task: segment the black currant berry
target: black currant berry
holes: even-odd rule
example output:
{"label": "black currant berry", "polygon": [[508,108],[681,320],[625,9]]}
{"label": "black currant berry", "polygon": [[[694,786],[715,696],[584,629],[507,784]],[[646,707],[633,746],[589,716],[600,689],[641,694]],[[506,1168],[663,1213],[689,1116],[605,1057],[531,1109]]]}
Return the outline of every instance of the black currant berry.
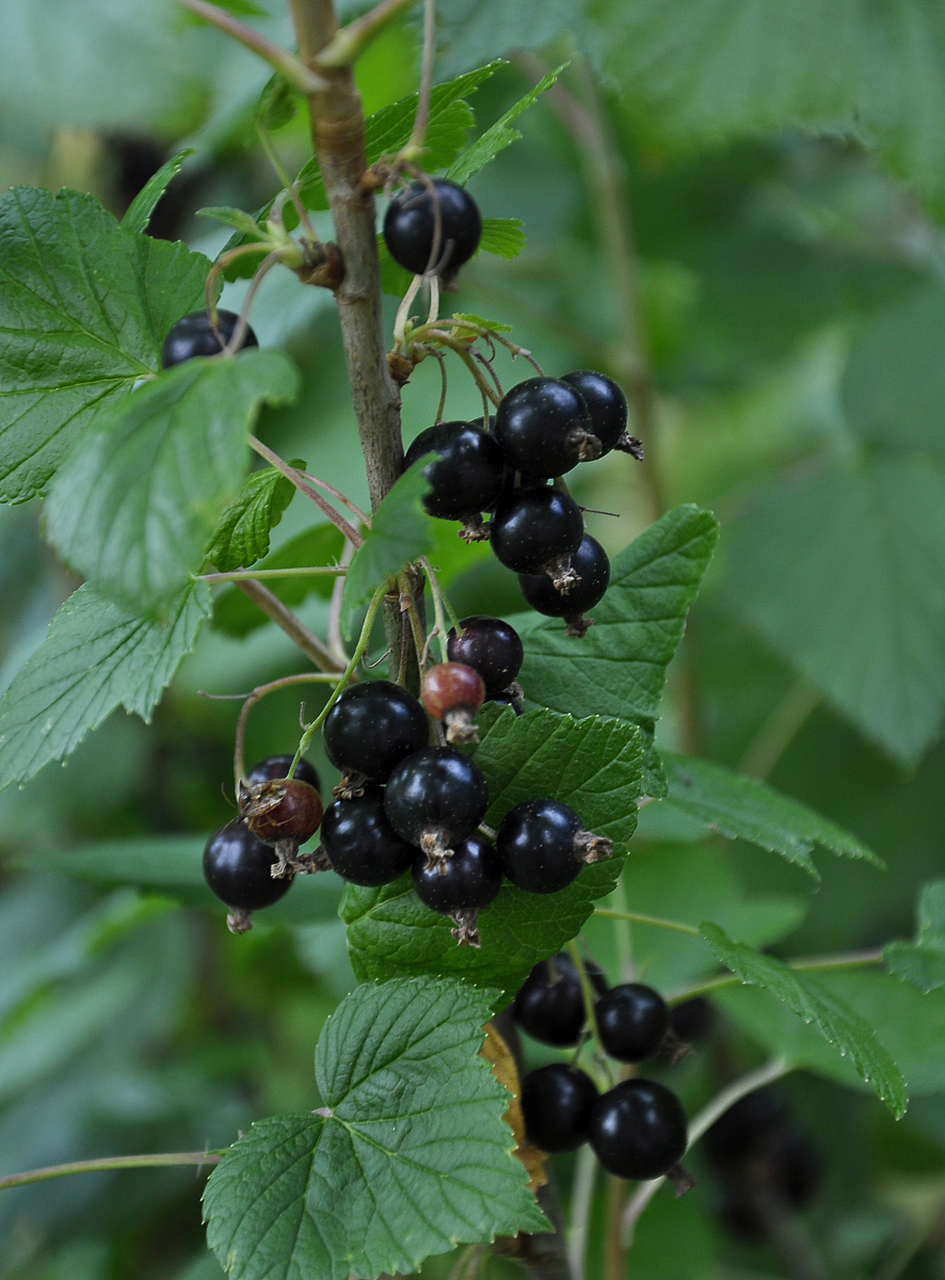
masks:
{"label": "black currant berry", "polygon": [[783,1126],[786,1114],[785,1103],[776,1091],[762,1088],[744,1096],[732,1105],[704,1134],[703,1149],[707,1158],[714,1167],[722,1172],[737,1168],[764,1148],[772,1135]]}
{"label": "black currant berry", "polygon": [[324,747],[329,760],[346,775],[354,774],[382,783],[400,761],[424,747],[429,742],[429,726],[425,712],[418,700],[400,686],[387,681],[372,681],[351,686],[343,692],[326,717],[323,730]]}
{"label": "black currant berry", "polygon": [[571,585],[566,592],[559,590],[548,573],[519,573],[520,589],[528,604],[538,612],[548,616],[564,618],[568,622],[567,634],[583,636],[592,622],[583,617],[584,611],[594,608],[606,593],[610,577],[610,563],[606,553],[598,542],[589,535],[585,535],[579,546],[570,556],[570,564],[579,580]]}
{"label": "black currant berry", "polygon": [[580,1069],[556,1063],[531,1071],[522,1082],[521,1102],[527,1140],[545,1152],[554,1153],[574,1151],[587,1140],[590,1111],[599,1096],[593,1081]]}
{"label": "black currant berry", "polygon": [[490,525],[490,540],[493,551],[502,564],[520,574],[536,574],[551,571],[559,561],[577,551],[584,535],[584,524],[580,509],[569,495],[553,486],[518,488],[499,502]]}
{"label": "black currant berry", "polygon": [[[294,756],[287,754],[270,756],[259,762],[249,771],[244,779],[245,787],[250,788],[266,781],[286,779]],[[316,769],[306,760],[301,757],[292,776],[307,783],[317,791],[321,791],[319,778]]]}
{"label": "black currant berry", "polygon": [[[212,328],[206,311],[186,315],[172,326],[165,337],[162,347],[162,368],[167,369],[193,358],[218,356],[232,337],[238,321],[238,315],[228,310],[217,309],[217,329]],[[240,348],[258,347],[258,340],[252,329],[247,324]]]}
{"label": "black currant berry", "polygon": [[251,927],[247,913],[272,905],[287,893],[292,881],[291,877],[273,878],[271,871],[276,859],[272,848],[257,838],[239,819],[230,822],[210,837],[203,853],[203,871],[206,882],[213,893],[234,911],[228,922],[233,931],[240,932]]}
{"label": "black currant berry", "polygon": [[462,634],[457,634],[455,628],[450,631],[447,642],[447,650],[450,661],[464,664],[479,672],[489,695],[505,691],[517,677],[525,657],[521,639],[513,627],[501,619],[482,615],[474,615],[461,620]]}
{"label": "black currant berry", "polygon": [[495,418],[495,436],[511,469],[537,477],[550,478],[564,474],[582,461],[594,460],[602,454],[601,443],[593,432],[590,418],[581,394],[567,382],[547,377],[535,377],[518,384],[505,395],[497,408]]}
{"label": "black currant berry", "polygon": [[393,831],[385,816],[383,788],[368,785],[361,796],[353,799],[338,799],[326,810],[321,829],[321,849],[327,856],[333,869],[344,879],[360,886],[375,887],[395,881],[410,867],[416,855],[416,850]]}
{"label": "black currant berry", "polygon": [[446,179],[415,182],[397,192],[386,211],[383,226],[384,241],[391,256],[399,265],[417,275],[432,271],[449,279],[477,250],[481,236],[482,222],[478,206],[465,189]]}
{"label": "black currant berry", "polygon": [[621,1083],[600,1097],[592,1107],[589,1122],[589,1140],[604,1169],[621,1178],[648,1180],[667,1174],[681,1159],[687,1147],[687,1119],[682,1106],[675,1094],[661,1084],[636,1077]]}
{"label": "black currant berry", "polygon": [[596,1002],[594,1009],[600,1042],[608,1055],[622,1062],[640,1062],[656,1054],[670,1027],[670,1012],[665,1002],[658,992],[643,984],[629,983],[615,986]]}
{"label": "black currant berry", "polygon": [[[577,1044],[585,1024],[585,1004],[578,970],[570,956],[564,951],[536,964],[515,997],[513,1015],[517,1023],[535,1040],[557,1047],[568,1047]],[[604,974],[593,961],[585,960],[585,970],[592,986],[600,996],[608,990]]]}
{"label": "black currant berry", "polygon": [[403,760],[390,774],[385,795],[385,809],[390,824],[401,837],[422,850],[431,864],[451,854],[451,847],[472,834],[484,818],[488,805],[487,784],[481,770],[469,757],[452,747],[434,747],[419,751]]}
{"label": "black currant berry", "polygon": [[612,844],[608,839],[594,836],[584,830],[577,814],[568,806],[548,798],[519,804],[507,813],[497,830],[496,845],[505,875],[518,887],[528,892],[545,894],[559,891],[572,882],[585,864],[610,856]]}
{"label": "black currant berry", "polygon": [[323,807],[319,794],[311,785],[298,779],[267,780],[250,788],[241,786],[239,816],[259,839],[273,845],[287,841],[297,846],[310,838],[318,828],[322,819]]}
{"label": "black currant berry", "polygon": [[449,662],[439,664],[429,669],[424,676],[421,688],[421,701],[427,713],[444,724],[448,743],[478,743],[479,739],[474,719],[485,698],[485,686],[479,673],[462,663]]}
{"label": "black currant berry", "polygon": [[431,483],[432,489],[423,499],[423,505],[429,514],[439,518],[474,523],[482,511],[491,509],[499,499],[505,474],[505,463],[502,451],[495,439],[474,422],[453,421],[435,425],[421,432],[407,449],[404,464],[405,470],[429,453],[441,455],[423,468],[423,475]]}
{"label": "black currant berry", "polygon": [[671,1024],[674,1035],[682,1042],[695,1042],[703,1039],[710,1033],[714,1019],[713,1007],[704,997],[696,997],[674,1006],[671,1010]]}
{"label": "black currant berry", "polygon": [[615,448],[627,452],[642,460],[643,454],[641,442],[627,433],[628,407],[626,399],[621,389],[612,379],[596,371],[584,370],[563,375],[561,380],[575,388],[583,398],[589,415],[592,429],[602,445],[602,455]]}
{"label": "black currant berry", "polygon": [[480,938],[476,918],[477,911],[494,901],[501,887],[502,873],[497,855],[491,843],[475,833],[455,845],[452,857],[440,859],[431,868],[424,854],[416,854],[412,869],[413,884],[419,898],[428,907],[440,914],[450,916],[456,925],[452,932],[460,945],[480,946]]}

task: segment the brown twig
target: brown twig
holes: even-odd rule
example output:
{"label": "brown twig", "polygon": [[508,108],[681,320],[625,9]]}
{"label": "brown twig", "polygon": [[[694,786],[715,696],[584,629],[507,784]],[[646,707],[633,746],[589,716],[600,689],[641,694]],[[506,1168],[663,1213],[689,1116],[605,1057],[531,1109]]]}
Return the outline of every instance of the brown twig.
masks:
{"label": "brown twig", "polygon": [[303,473],[287,463],[254,436],[249,434],[247,438],[250,447],[274,467],[311,500],[316,504],[319,508],[340,530],[351,543],[360,548],[364,541],[361,534],[330,505],[303,477]]}
{"label": "brown twig", "polygon": [[189,10],[256,53],[273,67],[285,79],[302,93],[309,94],[324,87],[326,81],[292,55],[246,24],[240,21],[224,10],[204,0],[178,0]]}
{"label": "brown twig", "polygon": [[257,581],[239,581],[235,585],[281,628],[304,654],[321,670],[327,672],[339,672],[346,668],[322,641],[307,629],[293,613],[271,592]]}

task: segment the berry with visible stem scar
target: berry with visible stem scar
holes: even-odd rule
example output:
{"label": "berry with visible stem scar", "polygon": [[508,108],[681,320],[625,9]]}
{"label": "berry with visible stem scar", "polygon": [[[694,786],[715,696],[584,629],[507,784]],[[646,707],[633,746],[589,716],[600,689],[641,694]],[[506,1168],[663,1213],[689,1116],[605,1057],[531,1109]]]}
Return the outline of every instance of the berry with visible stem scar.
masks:
{"label": "berry with visible stem scar", "polygon": [[421,688],[421,700],[427,712],[445,726],[447,743],[478,743],[479,739],[474,719],[485,698],[485,686],[478,672],[460,663],[450,662],[436,665],[425,673]]}
{"label": "berry with visible stem scar", "polygon": [[454,628],[450,630],[447,642],[447,651],[450,661],[464,664],[476,670],[482,678],[489,696],[506,691],[518,677],[524,658],[523,644],[516,630],[504,620],[484,615],[473,615],[461,620],[461,635]]}
{"label": "berry with visible stem scar", "polygon": [[422,850],[429,866],[453,855],[453,845],[473,834],[485,816],[488,805],[488,792],[485,778],[478,766],[463,753],[452,747],[433,747],[417,752],[401,762],[390,774],[385,794],[385,811],[392,827],[401,837]]}
{"label": "berry with visible stem scar", "polygon": [[559,1062],[532,1070],[522,1081],[521,1103],[527,1141],[550,1154],[574,1151],[587,1140],[590,1112],[599,1095],[593,1081],[580,1069]]}
{"label": "berry with visible stem scar", "polygon": [[594,432],[587,408],[579,391],[567,382],[549,377],[535,377],[518,384],[505,395],[496,409],[494,434],[511,469],[537,477],[550,478],[562,475],[582,461],[591,461],[601,456],[602,446]]}
{"label": "berry with visible stem scar", "polygon": [[[212,327],[207,313],[203,311],[187,315],[175,323],[168,332],[162,345],[162,368],[167,369],[196,357],[211,357],[219,355],[232,338],[239,318],[237,314],[229,310],[217,309],[217,328]],[[252,329],[246,325],[240,349],[258,347],[258,340]]]}
{"label": "berry with visible stem scar", "polygon": [[558,581],[563,588],[577,582],[577,575],[572,571],[570,558],[578,549],[584,535],[584,522],[579,508],[569,494],[551,486],[530,486],[517,489],[500,501],[490,525],[490,540],[493,551],[502,564],[520,574],[550,574],[549,581]]}
{"label": "berry with visible stem scar", "polygon": [[519,804],[507,813],[497,830],[496,845],[505,875],[518,887],[528,892],[541,894],[554,893],[564,888],[574,880],[584,865],[611,856],[612,843],[608,838],[596,836],[584,830],[579,816],[568,806],[549,798]]}
{"label": "berry with visible stem scar", "polygon": [[296,862],[299,846],[314,834],[322,820],[323,806],[318,792],[308,783],[297,779],[268,780],[249,787],[241,783],[239,799],[239,817],[257,838],[274,847],[278,861],[272,872],[273,876],[282,876],[301,869]]}
{"label": "berry with visible stem scar", "polygon": [[618,1177],[637,1180],[647,1180],[667,1175],[672,1178],[679,1194],[688,1175],[678,1166],[687,1146],[687,1119],[683,1108],[675,1093],[660,1084],[640,1077],[620,1083],[599,1098],[592,1106],[589,1119],[589,1140],[604,1169]]}
{"label": "berry with visible stem scar", "polygon": [[608,1055],[620,1061],[631,1063],[640,1062],[656,1054],[670,1029],[671,1021],[668,1007],[660,994],[651,987],[638,983],[628,983],[613,987],[595,1003],[594,1012],[600,1043]]}
{"label": "berry with visible stem scar", "polygon": [[492,509],[501,494],[505,475],[505,460],[501,449],[494,438],[473,422],[453,421],[434,425],[421,432],[407,449],[404,461],[405,470],[430,453],[440,455],[423,468],[423,474],[432,487],[422,500],[427,513],[438,518],[461,521],[470,526],[481,525],[480,512]]}
{"label": "berry with visible stem scar", "polygon": [[413,695],[392,682],[380,680],[353,685],[344,691],[327,715],[323,729],[323,741],[327,757],[344,775],[338,794],[348,798],[357,793],[363,781],[384,782],[394,767],[405,758],[428,744],[430,735],[430,726],[422,706]]}
{"label": "berry with visible stem scar", "polygon": [[[268,780],[280,780],[286,778],[294,756],[286,754],[280,754],[267,757],[253,766],[244,779],[244,783],[248,788]],[[320,793],[320,782],[316,769],[306,760],[301,757],[292,775],[296,779],[306,782]]]}
{"label": "berry with visible stem scar", "polygon": [[477,922],[477,911],[491,903],[501,888],[502,874],[497,854],[491,844],[476,832],[455,846],[452,857],[440,860],[431,868],[423,854],[415,855],[412,874],[415,891],[422,902],[437,913],[449,916],[456,927],[451,931],[458,944],[479,947],[481,943]]}
{"label": "berry with visible stem scar", "polygon": [[320,852],[327,856],[332,868],[345,880],[366,887],[375,887],[395,881],[410,867],[416,855],[416,849],[397,835],[388,822],[384,809],[384,790],[377,786],[366,786],[359,797],[352,799],[339,799],[329,806],[322,821]]}
{"label": "berry with visible stem scar", "polygon": [[[586,1023],[586,1011],[580,976],[574,962],[569,954],[562,952],[535,965],[515,997],[513,1015],[517,1023],[535,1040],[557,1047],[569,1047],[577,1044]],[[599,996],[608,990],[604,974],[592,960],[584,960],[584,966],[589,982]]]}
{"label": "berry with visible stem scar", "polygon": [[553,617],[562,617],[567,624],[566,635],[582,637],[594,621],[583,616],[585,610],[593,609],[606,593],[610,578],[610,564],[608,556],[599,543],[589,535],[585,535],[576,551],[571,554],[570,565],[579,580],[565,592],[559,589],[547,574],[519,574],[519,583],[522,593],[528,604],[538,612]]}
{"label": "berry with visible stem scar", "polygon": [[244,932],[252,927],[248,913],[270,906],[284,896],[293,881],[291,876],[277,878],[271,873],[276,860],[272,847],[257,838],[239,819],[235,819],[213,834],[207,842],[203,856],[203,873],[207,884],[213,893],[231,909],[226,923],[232,932]]}
{"label": "berry with visible stem scar", "polygon": [[603,454],[615,449],[629,454],[642,462],[644,455],[642,442],[627,432],[628,408],[626,399],[621,389],[612,379],[596,371],[582,370],[564,375],[561,380],[575,388],[581,395],[586,406],[594,433],[600,440]]}
{"label": "berry with visible stem scar", "polygon": [[464,188],[446,178],[414,182],[397,192],[389,204],[383,223],[385,245],[396,263],[415,274],[437,273],[449,284],[462,265],[472,257],[479,245],[482,231],[482,220],[477,204]]}

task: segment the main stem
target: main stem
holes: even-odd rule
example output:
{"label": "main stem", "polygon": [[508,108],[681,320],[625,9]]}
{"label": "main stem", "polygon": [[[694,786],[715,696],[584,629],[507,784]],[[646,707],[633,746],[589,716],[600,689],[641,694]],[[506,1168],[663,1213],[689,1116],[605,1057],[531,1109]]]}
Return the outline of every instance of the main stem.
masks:
{"label": "main stem", "polygon": [[[375,511],[403,469],[403,451],[400,427],[400,394],[388,370],[384,340],[374,197],[360,186],[366,165],[362,103],[349,65],[320,71],[328,87],[309,96],[311,133],[334,224],[335,236],[343,263],[343,277],[336,293],[344,350],[372,506]],[[311,68],[319,52],[330,42],[339,29],[332,0],[289,0],[301,60]],[[397,670],[402,640],[401,618],[396,605],[385,607],[384,616],[392,669]]]}

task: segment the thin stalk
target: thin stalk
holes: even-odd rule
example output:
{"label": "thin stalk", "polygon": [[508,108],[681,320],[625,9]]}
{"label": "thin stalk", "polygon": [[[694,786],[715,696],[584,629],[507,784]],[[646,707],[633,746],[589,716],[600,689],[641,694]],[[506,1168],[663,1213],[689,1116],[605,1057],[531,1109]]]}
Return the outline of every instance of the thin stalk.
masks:
{"label": "thin stalk", "polygon": [[[346,665],[349,659],[341,632],[341,614],[343,601],[344,579],[339,577],[334,584],[330,604],[327,637],[329,647]],[[341,565],[346,568],[351,564],[355,551],[355,546],[347,540],[343,547],[341,557]]]}
{"label": "thin stalk", "polygon": [[338,566],[289,567],[273,569],[254,569],[196,575],[197,579],[210,583],[247,581],[252,580],[260,581],[322,575],[344,577],[347,571],[346,567]]}
{"label": "thin stalk", "polygon": [[22,1173],[0,1176],[0,1189],[12,1188],[50,1179],[82,1173],[134,1168],[148,1168],[193,1165],[217,1165],[225,1151],[166,1153],[98,1158],[44,1167]]}
{"label": "thin stalk", "polygon": [[424,0],[423,52],[417,111],[413,128],[409,142],[401,153],[401,158],[408,161],[417,159],[422,151],[425,134],[428,121],[432,80],[435,37],[435,0]]}
{"label": "thin stalk", "polygon": [[[776,1058],[741,1077],[719,1092],[695,1117],[689,1127],[687,1150],[733,1105],[743,1097],[789,1073],[794,1065],[781,1058]],[[623,1238],[626,1245],[631,1243],[636,1222],[656,1192],[666,1179],[662,1177],[641,1184],[625,1208],[622,1221]]]}
{"label": "thin stalk", "polygon": [[273,250],[266,256],[255,271],[243,300],[234,330],[222,353],[226,357],[232,357],[241,347],[248,325],[248,316],[256,293],[266,275],[280,260],[284,254],[281,247]]}
{"label": "thin stalk", "polygon": [[280,159],[267,129],[260,122],[257,126],[257,132],[262,146],[296,211],[300,223],[305,230],[310,241],[320,244],[320,239],[309,217],[308,212],[300,198],[296,183],[287,172]]}
{"label": "thin stalk", "polygon": [[[636,968],[634,958],[634,942],[631,921],[614,917],[614,937],[621,982],[634,982],[636,977]],[[627,904],[626,889],[621,875],[618,879],[610,899],[616,903],[615,910],[625,917],[629,915]]]}
{"label": "thin stalk", "polygon": [[340,502],[368,529],[371,525],[371,519],[354,503],[338,490],[327,482],[307,472],[299,472],[305,479],[319,488],[330,494]]}
{"label": "thin stalk", "polygon": [[626,1264],[627,1245],[623,1239],[622,1220],[627,1191],[627,1182],[623,1179],[608,1173],[606,1181],[606,1224],[602,1273],[604,1280],[624,1280],[627,1268]]}
{"label": "thin stalk", "polygon": [[344,667],[322,641],[306,628],[301,622],[276,596],[260,583],[254,580],[237,582],[236,586],[285,632],[301,651],[322,671],[331,672],[342,671]]}
{"label": "thin stalk", "polygon": [[402,609],[406,601],[406,613],[409,620],[413,642],[417,652],[421,670],[425,660],[427,645],[426,636],[415,598],[405,575],[401,574],[398,579]]}
{"label": "thin stalk", "polygon": [[204,293],[206,311],[213,327],[217,322],[217,309],[214,295],[216,291],[216,283],[220,274],[230,263],[238,258],[251,253],[260,253],[264,251],[267,241],[259,241],[238,246],[226,253],[221,255],[213,265],[206,279]]}
{"label": "thin stalk", "polygon": [[395,318],[393,329],[394,351],[399,350],[406,342],[406,327],[409,317],[410,309],[423,283],[423,275],[414,275],[412,281],[399,305]]}
{"label": "thin stalk", "polygon": [[303,683],[338,681],[341,675],[321,672],[308,672],[288,676],[267,683],[256,688],[247,696],[238,718],[234,741],[234,774],[235,796],[239,797],[241,784],[244,777],[244,751],[245,729],[250,709],[259,701],[270,693],[280,689]]}
{"label": "thin stalk", "polygon": [[[881,963],[883,954],[881,949],[872,949],[824,956],[802,957],[786,961],[788,966],[797,971],[832,971],[872,966]],[[731,985],[739,984],[742,980],[736,974],[722,973],[676,992],[667,999],[670,1004],[677,1004]]]}
{"label": "thin stalk", "polygon": [[574,1280],[584,1280],[588,1236],[598,1164],[596,1156],[591,1147],[587,1143],[580,1148],[576,1159],[571,1198],[571,1220],[567,1251],[570,1268]]}
{"label": "thin stalk", "polygon": [[327,86],[326,80],[312,71],[291,54],[224,10],[203,0],[178,0],[182,5],[257,54],[267,62],[286,80],[306,96],[322,90]]}
{"label": "thin stalk", "polygon": [[443,595],[435,573],[427,559],[423,556],[419,562],[426,573],[434,605],[435,627],[438,637],[443,663],[448,662],[447,642],[448,630],[444,608]]}
{"label": "thin stalk", "polygon": [[348,66],[354,62],[373,40],[385,27],[415,4],[417,0],[385,0],[360,18],[341,29],[315,58],[315,65],[327,70]]}
{"label": "thin stalk", "polygon": [[279,471],[296,487],[314,502],[319,508],[357,548],[365,542],[360,533],[342,516],[314,489],[304,480],[300,471],[288,464],[253,435],[248,435],[247,439],[250,447]]}
{"label": "thin stalk", "polygon": [[632,923],[648,925],[686,934],[698,938],[702,936],[698,928],[677,921],[636,913],[600,908],[595,908],[593,914],[605,918]]}

